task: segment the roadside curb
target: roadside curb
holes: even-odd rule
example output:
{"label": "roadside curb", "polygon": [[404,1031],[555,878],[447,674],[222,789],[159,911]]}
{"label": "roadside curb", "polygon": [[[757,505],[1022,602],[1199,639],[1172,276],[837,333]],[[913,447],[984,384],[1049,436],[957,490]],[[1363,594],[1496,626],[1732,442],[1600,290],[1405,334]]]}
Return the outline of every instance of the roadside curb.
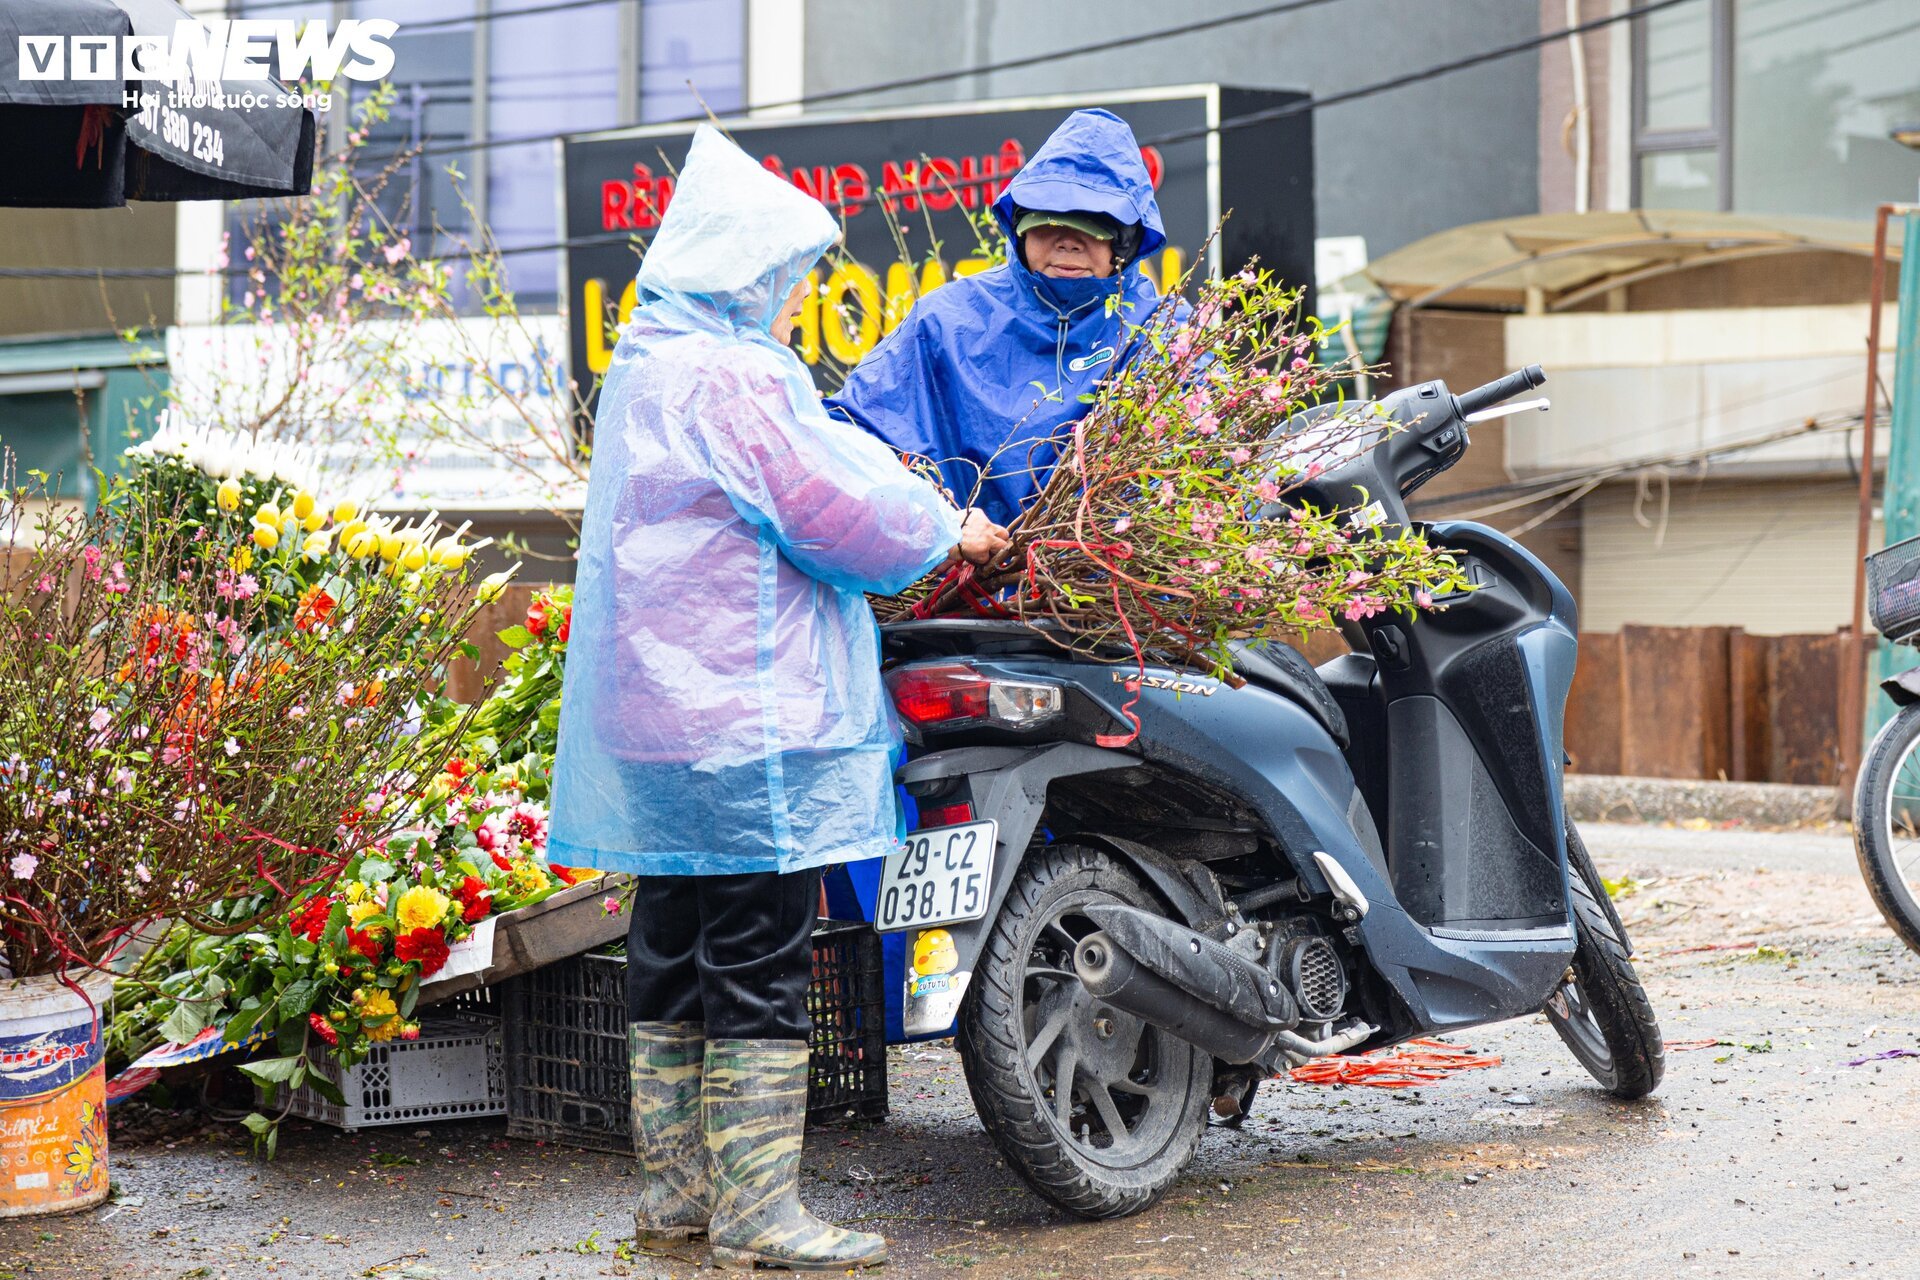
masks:
{"label": "roadside curb", "polygon": [[1569,818],[1583,822],[1661,822],[1704,821],[1714,823],[1736,822],[1756,826],[1797,826],[1830,825],[1835,822],[1837,791],[1835,787],[1619,776],[1567,774],[1563,791]]}

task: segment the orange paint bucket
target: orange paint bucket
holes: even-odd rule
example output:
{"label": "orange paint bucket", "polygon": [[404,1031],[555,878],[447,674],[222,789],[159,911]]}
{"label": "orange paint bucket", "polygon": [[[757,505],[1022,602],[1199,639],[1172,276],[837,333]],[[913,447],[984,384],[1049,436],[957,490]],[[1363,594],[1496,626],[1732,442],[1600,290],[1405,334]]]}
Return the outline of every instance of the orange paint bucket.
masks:
{"label": "orange paint bucket", "polygon": [[112,980],[106,975],[90,974],[78,980],[94,1007],[72,990],[47,977],[0,982],[0,1219],[74,1212],[102,1202],[108,1193],[104,1047],[100,1032]]}

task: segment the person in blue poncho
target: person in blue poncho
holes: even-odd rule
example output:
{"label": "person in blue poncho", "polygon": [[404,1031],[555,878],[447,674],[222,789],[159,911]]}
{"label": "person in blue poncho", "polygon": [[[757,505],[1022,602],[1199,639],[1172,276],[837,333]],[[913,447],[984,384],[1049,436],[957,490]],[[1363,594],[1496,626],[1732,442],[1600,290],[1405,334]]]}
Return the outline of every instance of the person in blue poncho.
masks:
{"label": "person in blue poncho", "polygon": [[769,173],[715,131],[702,126],[692,144],[673,200],[637,274],[637,304],[621,335],[599,400],[555,759],[549,857],[556,862],[635,874],[627,969],[634,1135],[643,1170],[637,1224],[643,1239],[707,1233],[717,1263],[835,1270],[884,1260],[882,1238],[821,1223],[799,1206],[797,1183],[807,1090],[810,948],[824,866],[886,853],[897,830],[891,772],[900,731],[880,679],[877,628],[862,593],[894,593],[956,555],[983,563],[1006,550],[1006,535],[975,510],[964,515],[879,441],[824,413],[801,361],[785,347],[809,271],[838,234],[826,208]]}
{"label": "person in blue poncho", "polygon": [[1165,243],[1164,227],[1137,141],[1127,123],[1105,110],[1080,110],[1068,117],[1015,176],[993,207],[1009,241],[1005,265],[946,284],[921,299],[898,327],[853,371],[827,408],[899,449],[939,464],[945,486],[963,505],[970,500],[997,523],[1010,524],[1045,482],[1059,456],[1058,433],[1087,410],[1079,398],[1127,357],[1133,339],[1160,302],[1158,291],[1139,265]]}

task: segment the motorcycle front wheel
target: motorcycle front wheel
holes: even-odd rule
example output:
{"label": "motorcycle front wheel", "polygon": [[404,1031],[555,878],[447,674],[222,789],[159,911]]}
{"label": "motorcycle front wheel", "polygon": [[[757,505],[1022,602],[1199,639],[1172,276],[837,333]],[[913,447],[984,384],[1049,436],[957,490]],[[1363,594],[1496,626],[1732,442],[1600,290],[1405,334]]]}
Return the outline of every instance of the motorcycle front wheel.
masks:
{"label": "motorcycle front wheel", "polygon": [[1599,899],[1605,888],[1572,824],[1567,825],[1576,950],[1566,977],[1542,1010],[1559,1036],[1589,1073],[1614,1096],[1631,1101],[1651,1094],[1664,1076],[1664,1040],[1649,999],[1633,965],[1628,940],[1608,907]]}
{"label": "motorcycle front wheel", "polygon": [[1016,876],[984,947],[958,1021],[957,1040],[968,1084],[982,1123],[1012,1169],[1041,1196],[1070,1213],[1094,1220],[1138,1213],[1162,1197],[1190,1162],[1206,1126],[1213,1071],[1209,1053],[1089,996],[1073,970],[1073,950],[1097,928],[1083,912],[1094,904],[1122,904],[1150,910],[1163,909],[1137,879],[1100,850],[1065,844],[1033,851]]}
{"label": "motorcycle front wheel", "polygon": [[1888,924],[1909,947],[1920,953],[1920,707],[1919,703],[1902,709],[1875,737],[1862,760],[1854,792],[1853,821],[1857,860],[1871,897]]}

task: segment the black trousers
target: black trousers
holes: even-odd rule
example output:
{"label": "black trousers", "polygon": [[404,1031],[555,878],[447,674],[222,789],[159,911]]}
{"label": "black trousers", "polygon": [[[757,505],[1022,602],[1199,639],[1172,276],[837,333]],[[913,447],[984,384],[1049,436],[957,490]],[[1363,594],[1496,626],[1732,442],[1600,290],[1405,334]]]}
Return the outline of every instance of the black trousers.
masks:
{"label": "black trousers", "polygon": [[631,1021],[704,1023],[708,1039],[806,1040],[811,1027],[805,996],[811,976],[811,937],[817,918],[822,872],[819,868],[789,873],[766,872],[734,875],[638,877],[628,938],[628,1012]]}

